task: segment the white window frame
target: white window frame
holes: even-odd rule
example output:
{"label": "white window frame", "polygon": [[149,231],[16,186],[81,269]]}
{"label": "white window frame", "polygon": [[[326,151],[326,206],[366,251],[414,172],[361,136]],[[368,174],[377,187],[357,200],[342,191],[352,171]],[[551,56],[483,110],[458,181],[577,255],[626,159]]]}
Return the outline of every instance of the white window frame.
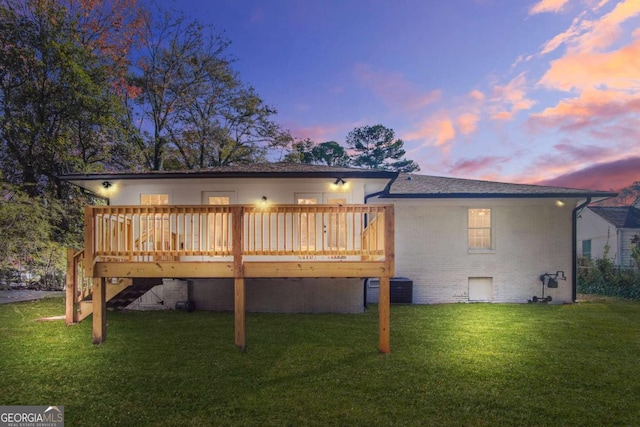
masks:
{"label": "white window frame", "polygon": [[[495,253],[495,226],[494,209],[487,207],[469,207],[467,210],[467,230],[466,234],[468,253]],[[489,234],[488,238],[489,242],[488,246],[475,246],[471,244],[473,230],[488,230]],[[489,225],[472,223],[472,215],[475,211],[488,211],[489,215]],[[485,237],[474,237],[476,238],[485,239]]]}
{"label": "white window frame", "polygon": [[[297,226],[298,232],[297,236],[298,248],[301,251],[314,251],[316,248],[316,241],[318,233],[316,219],[315,215],[309,215],[305,213],[301,213],[299,217],[299,223]],[[312,205],[319,204],[322,200],[322,194],[318,193],[296,193],[294,196],[296,205]]]}
{"label": "white window frame", "polygon": [[[230,214],[226,213],[209,214],[207,221],[202,221],[202,225],[206,227],[204,234],[205,242],[207,249],[211,250],[220,251],[229,247],[231,238],[231,229]],[[235,192],[211,191],[202,191],[203,204],[210,205],[213,198],[224,199],[222,205],[230,205],[235,203]]]}
{"label": "white window frame", "polygon": [[[139,249],[144,250],[156,251],[175,250],[175,237],[172,233],[168,216],[159,213],[154,215],[141,214],[140,219],[140,228],[138,232]],[[170,204],[170,195],[167,193],[140,193],[140,206],[163,206]],[[150,200],[143,200],[148,197]],[[159,201],[156,199],[165,199]]]}

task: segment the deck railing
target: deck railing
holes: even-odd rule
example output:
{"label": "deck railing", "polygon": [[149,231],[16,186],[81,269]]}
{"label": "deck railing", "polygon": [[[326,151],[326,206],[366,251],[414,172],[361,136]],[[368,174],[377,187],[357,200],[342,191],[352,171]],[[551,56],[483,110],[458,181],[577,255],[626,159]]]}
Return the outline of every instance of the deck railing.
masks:
{"label": "deck railing", "polygon": [[88,226],[85,232],[85,240],[90,243],[91,256],[92,260],[110,261],[188,261],[190,257],[229,257],[235,254],[246,256],[294,256],[298,259],[312,259],[317,256],[326,256],[330,259],[343,259],[347,257],[357,257],[368,260],[383,259],[385,255],[385,214],[392,207],[379,205],[291,205],[257,206],[227,205],[166,206],[103,206],[86,208],[85,217]]}
{"label": "deck railing", "polygon": [[92,278],[85,275],[84,250],[79,251],[73,251],[72,256],[71,272],[73,281],[76,285],[76,291],[75,300],[78,302],[83,300],[92,294],[93,286]]}

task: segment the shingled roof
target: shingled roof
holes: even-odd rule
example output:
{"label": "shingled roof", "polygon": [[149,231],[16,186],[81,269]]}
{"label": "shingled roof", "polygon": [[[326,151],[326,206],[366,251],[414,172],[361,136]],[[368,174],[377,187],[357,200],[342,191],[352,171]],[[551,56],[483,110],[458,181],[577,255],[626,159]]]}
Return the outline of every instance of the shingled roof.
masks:
{"label": "shingled roof", "polygon": [[640,228],[640,209],[631,206],[609,207],[595,207],[589,207],[589,209],[618,228]]}
{"label": "shingled roof", "polygon": [[466,179],[407,174],[400,174],[396,180],[392,183],[387,193],[382,197],[393,198],[492,198],[496,197],[501,198],[509,197],[513,198],[522,197],[613,197],[617,193],[594,190],[589,190],[521,184],[517,184]]}
{"label": "shingled roof", "polygon": [[296,163],[255,163],[249,164],[216,167],[194,170],[122,172],[109,172],[93,174],[76,173],[60,176],[60,179],[69,181],[78,180],[131,179],[193,178],[246,178],[267,177],[272,178],[285,177],[289,178],[316,177],[344,177],[381,178],[392,179],[399,173],[383,170],[354,168]]}
{"label": "shingled roof", "polygon": [[259,163],[253,164],[226,166],[195,170],[163,171],[120,172],[90,173],[76,173],[59,176],[60,179],[76,183],[90,181],[189,178],[315,178],[376,178],[390,180],[387,189],[379,196],[385,198],[494,198],[539,197],[597,197],[606,198],[613,197],[617,193],[594,190],[588,190],[520,184],[409,174],[380,170],[291,163]]}

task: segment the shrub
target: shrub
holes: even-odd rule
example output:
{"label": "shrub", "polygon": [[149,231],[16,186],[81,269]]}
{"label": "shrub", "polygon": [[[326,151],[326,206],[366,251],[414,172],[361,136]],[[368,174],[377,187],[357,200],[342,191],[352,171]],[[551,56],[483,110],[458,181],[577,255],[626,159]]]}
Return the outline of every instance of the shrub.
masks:
{"label": "shrub", "polygon": [[588,294],[595,294],[636,300],[640,300],[640,270],[621,269],[617,268],[609,258],[604,257],[590,262],[580,262],[577,275],[577,288],[578,292]]}

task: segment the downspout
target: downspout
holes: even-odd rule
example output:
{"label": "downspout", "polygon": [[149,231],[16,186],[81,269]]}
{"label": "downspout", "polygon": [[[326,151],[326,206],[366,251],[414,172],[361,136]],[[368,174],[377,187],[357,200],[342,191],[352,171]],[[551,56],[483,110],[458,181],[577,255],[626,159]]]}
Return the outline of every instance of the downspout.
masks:
{"label": "downspout", "polygon": [[[400,173],[397,173],[388,183],[382,191],[380,191],[365,195],[364,200],[364,204],[366,204],[370,198],[377,197],[386,194],[388,194],[392,185],[398,177]],[[363,306],[366,310],[367,306],[367,289],[369,280],[368,278],[363,281]],[[367,228],[368,219],[366,215],[365,216],[364,223],[364,227]]]}
{"label": "downspout", "polygon": [[[376,197],[386,193],[390,185],[393,181],[393,180],[381,191],[375,192],[364,196],[364,202],[366,205],[370,198]],[[363,280],[363,306],[366,311],[367,305],[367,288],[370,280],[371,279],[367,278]],[[368,224],[368,218],[365,214],[364,223],[364,228],[366,228]]]}
{"label": "downspout", "polygon": [[576,207],[572,211],[572,300],[575,304],[577,297],[577,219],[579,211],[580,211],[589,204],[591,203],[591,196],[587,196],[586,201]]}
{"label": "downspout", "polygon": [[399,175],[399,173],[397,173],[388,183],[382,191],[375,192],[364,196],[364,203],[367,204],[368,200],[371,198],[386,194],[388,194],[392,185],[397,179]]}

